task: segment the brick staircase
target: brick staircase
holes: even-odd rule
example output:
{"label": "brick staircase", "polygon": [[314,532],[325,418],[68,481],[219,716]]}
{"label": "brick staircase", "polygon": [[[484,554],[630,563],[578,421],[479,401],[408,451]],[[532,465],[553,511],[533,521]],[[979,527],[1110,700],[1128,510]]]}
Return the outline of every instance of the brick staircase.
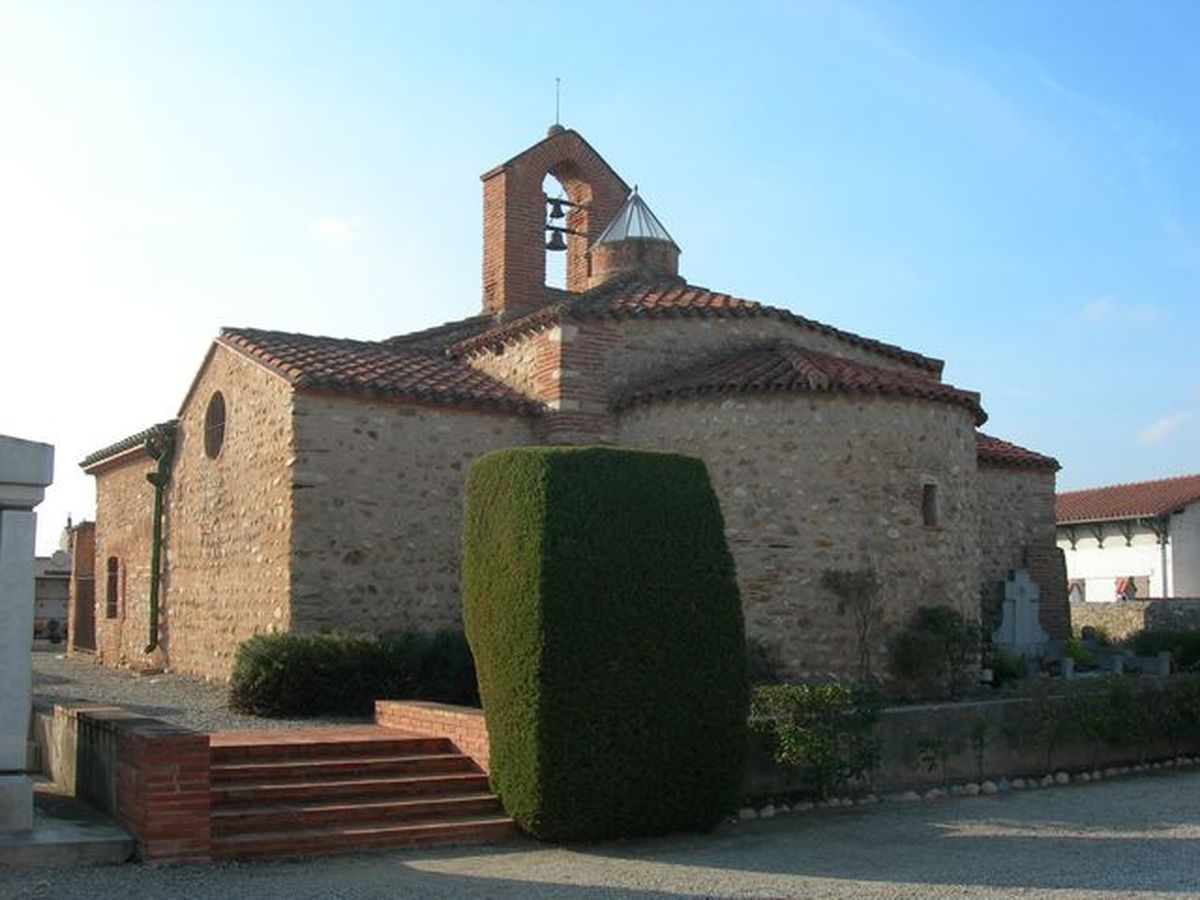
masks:
{"label": "brick staircase", "polygon": [[211,735],[211,786],[212,858],[234,858],[305,855],[412,846],[477,843],[515,835],[515,827],[488,788],[487,776],[447,738],[417,736],[377,726],[270,732],[224,732]]}

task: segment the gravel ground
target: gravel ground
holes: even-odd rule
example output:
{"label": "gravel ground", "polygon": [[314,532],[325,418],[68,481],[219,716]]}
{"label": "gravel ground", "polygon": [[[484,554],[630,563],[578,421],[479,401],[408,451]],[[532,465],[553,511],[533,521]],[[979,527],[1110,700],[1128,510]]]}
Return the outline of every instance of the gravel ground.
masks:
{"label": "gravel ground", "polygon": [[172,673],[149,676],[138,675],[128,671],[98,665],[85,659],[67,659],[60,651],[36,650],[32,655],[34,698],[49,702],[83,701],[120,706],[150,717],[200,731],[243,729],[285,728],[306,725],[370,721],[364,718],[268,719],[238,714],[229,710],[226,703],[227,685]]}
{"label": "gravel ground", "polygon": [[308,898],[635,898],[702,897],[729,898],[995,898],[1200,897],[1200,772],[1165,770],[1148,776],[1001,795],[851,809],[823,810],[722,827],[710,835],[653,839],[555,849],[524,841],[484,849],[409,851],[283,862],[154,867],[133,864],[106,868],[0,872],[0,896],[10,900],[185,897],[191,899],[244,897],[301,900]]}

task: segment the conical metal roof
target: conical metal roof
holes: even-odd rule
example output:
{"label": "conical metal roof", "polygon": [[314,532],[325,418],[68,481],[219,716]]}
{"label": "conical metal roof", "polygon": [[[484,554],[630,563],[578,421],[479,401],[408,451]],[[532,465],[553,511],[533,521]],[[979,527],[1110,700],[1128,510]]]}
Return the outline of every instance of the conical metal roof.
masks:
{"label": "conical metal roof", "polygon": [[617,214],[597,239],[596,244],[612,243],[629,239],[643,239],[665,241],[678,248],[670,235],[639,194],[636,185]]}

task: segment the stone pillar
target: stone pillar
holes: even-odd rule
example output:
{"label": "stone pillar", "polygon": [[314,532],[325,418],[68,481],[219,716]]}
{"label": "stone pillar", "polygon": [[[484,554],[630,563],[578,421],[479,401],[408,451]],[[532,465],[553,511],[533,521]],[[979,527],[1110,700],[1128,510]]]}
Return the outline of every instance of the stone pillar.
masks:
{"label": "stone pillar", "polygon": [[31,662],[36,514],[31,510],[43,499],[45,487],[51,483],[53,472],[53,446],[0,435],[0,686],[0,835],[32,829],[32,783],[27,774],[27,745],[31,706]]}

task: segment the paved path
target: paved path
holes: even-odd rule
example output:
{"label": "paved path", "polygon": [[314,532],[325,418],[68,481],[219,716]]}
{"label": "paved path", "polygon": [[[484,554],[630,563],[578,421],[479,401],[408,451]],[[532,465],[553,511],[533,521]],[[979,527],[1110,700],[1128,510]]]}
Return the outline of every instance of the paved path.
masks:
{"label": "paved path", "polygon": [[51,702],[84,701],[121,706],[146,716],[201,731],[290,728],[303,725],[370,721],[361,717],[324,717],[317,719],[266,719],[234,713],[227,706],[228,688],[226,684],[173,673],[145,676],[135,674],[127,670],[101,666],[87,659],[69,659],[58,650],[37,650],[32,654],[33,692],[35,699]]}
{"label": "paved path", "polygon": [[72,898],[271,898],[562,898],[569,899],[690,897],[829,898],[1200,897],[1200,772],[1167,770],[1142,777],[995,796],[812,812],[719,828],[714,834],[642,840],[564,849],[523,841],[486,849],[398,852],[316,860],[159,868],[132,865],[100,869],[27,872],[0,871],[0,897],[22,900]]}

